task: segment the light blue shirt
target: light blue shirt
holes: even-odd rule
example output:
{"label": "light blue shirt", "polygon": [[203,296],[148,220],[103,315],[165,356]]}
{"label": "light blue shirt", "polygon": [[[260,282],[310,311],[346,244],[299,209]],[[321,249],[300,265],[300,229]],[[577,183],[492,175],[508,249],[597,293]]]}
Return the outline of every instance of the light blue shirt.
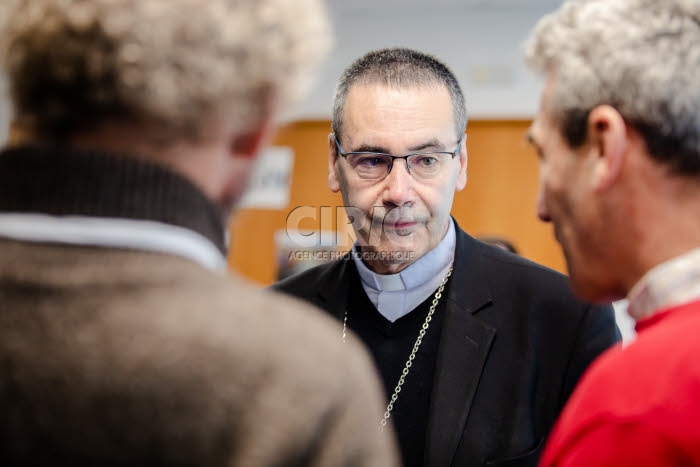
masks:
{"label": "light blue shirt", "polygon": [[[354,260],[364,289],[372,303],[385,318],[393,322],[406,315],[432,295],[440,285],[452,264],[455,255],[456,237],[454,222],[450,219],[448,231],[438,245],[399,273],[386,275],[377,274],[369,269],[358,254],[353,255]],[[353,247],[354,252],[359,251],[356,243]]]}

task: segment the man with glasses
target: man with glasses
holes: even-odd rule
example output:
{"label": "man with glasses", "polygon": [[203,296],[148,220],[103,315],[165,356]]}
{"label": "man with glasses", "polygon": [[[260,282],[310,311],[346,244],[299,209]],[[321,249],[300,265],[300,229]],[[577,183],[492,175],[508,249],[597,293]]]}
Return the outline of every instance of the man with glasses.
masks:
{"label": "man with glasses", "polygon": [[340,191],[357,237],[352,256],[314,268],[278,284],[275,288],[313,302],[343,323],[337,338],[348,341],[358,338],[368,346],[384,382],[388,404],[384,415],[378,414],[377,425],[395,424],[405,466],[537,465],[542,442],[583,371],[594,358],[619,339],[611,308],[598,309],[573,298],[564,276],[494,247],[478,242],[460,229],[450,215],[454,192],[464,188],[467,180],[466,111],[462,92],[451,70],[431,56],[409,49],[386,49],[368,53],[350,66],[342,75],[336,89],[333,114],[333,133],[329,136],[328,181],[331,191]]}

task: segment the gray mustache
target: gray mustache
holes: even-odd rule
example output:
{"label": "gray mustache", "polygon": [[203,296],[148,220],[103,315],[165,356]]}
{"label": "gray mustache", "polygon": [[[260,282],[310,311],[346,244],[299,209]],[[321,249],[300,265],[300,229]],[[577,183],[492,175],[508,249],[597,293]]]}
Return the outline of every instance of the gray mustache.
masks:
{"label": "gray mustache", "polygon": [[398,222],[412,222],[418,220],[413,209],[395,208],[388,210],[381,208],[375,208],[372,214],[375,220],[383,218],[383,223],[386,224],[392,225]]}

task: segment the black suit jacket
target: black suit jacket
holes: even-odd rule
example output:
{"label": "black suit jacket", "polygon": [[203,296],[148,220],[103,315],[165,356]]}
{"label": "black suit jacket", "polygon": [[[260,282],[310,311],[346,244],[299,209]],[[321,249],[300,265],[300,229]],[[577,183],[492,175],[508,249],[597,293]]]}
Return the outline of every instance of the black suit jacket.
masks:
{"label": "black suit jacket", "polygon": [[[449,291],[435,371],[427,430],[424,465],[431,467],[464,466],[536,466],[545,439],[562,408],[585,369],[598,355],[621,338],[610,306],[597,307],[577,300],[572,294],[565,276],[520,257],[477,241],[457,227],[456,258]],[[316,267],[275,285],[275,289],[308,300],[342,321],[348,299],[350,279],[358,274],[354,262],[348,258]]]}

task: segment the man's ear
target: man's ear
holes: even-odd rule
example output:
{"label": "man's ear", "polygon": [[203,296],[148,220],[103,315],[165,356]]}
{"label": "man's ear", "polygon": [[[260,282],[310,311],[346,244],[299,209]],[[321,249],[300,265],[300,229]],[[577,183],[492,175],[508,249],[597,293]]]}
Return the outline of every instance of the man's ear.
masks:
{"label": "man's ear", "polygon": [[229,144],[229,151],[232,156],[243,159],[254,159],[260,151],[269,141],[277,128],[275,118],[277,114],[279,103],[274,92],[269,88],[263,87],[257,90],[257,96],[260,104],[259,116],[248,128],[240,128],[239,131],[234,131]]}
{"label": "man's ear", "polygon": [[594,163],[593,182],[596,190],[606,190],[612,186],[619,177],[622,171],[628,147],[628,131],[627,126],[622,116],[614,107],[607,105],[601,105],[592,109],[587,120],[589,140],[593,146],[592,150],[596,151],[596,159]]}
{"label": "man's ear", "polygon": [[271,137],[273,132],[273,125],[269,118],[254,127],[236,135],[231,139],[230,146],[230,151],[233,156],[239,157],[245,159],[251,159],[255,157]]}
{"label": "man's ear", "polygon": [[336,162],[338,157],[336,144],[335,141],[335,133],[330,133],[328,137],[329,146],[328,161],[328,185],[331,191],[336,193],[340,190],[340,186],[337,173]]}
{"label": "man's ear", "polygon": [[459,171],[457,177],[455,188],[456,191],[462,191],[466,186],[467,182],[467,178],[468,155],[466,145],[467,136],[465,132],[460,146],[459,159]]}

